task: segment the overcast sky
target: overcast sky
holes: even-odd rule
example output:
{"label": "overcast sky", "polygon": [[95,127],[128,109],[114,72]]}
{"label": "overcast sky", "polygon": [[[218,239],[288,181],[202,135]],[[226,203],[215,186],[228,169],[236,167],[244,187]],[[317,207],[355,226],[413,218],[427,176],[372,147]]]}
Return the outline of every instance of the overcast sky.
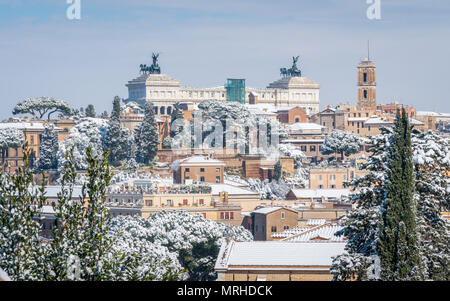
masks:
{"label": "overcast sky", "polygon": [[321,84],[321,107],[342,102],[356,104],[356,65],[366,55],[367,39],[371,44],[371,58],[377,63],[377,98],[379,103],[389,103],[395,100],[422,110],[450,112],[450,0],[381,0],[381,20],[368,20],[366,0],[226,0],[159,0],[81,0],[81,20],[68,20],[66,16],[67,0],[0,0],[0,99],[3,103],[0,119],[8,118],[15,104],[26,97],[51,96],[66,100],[75,108],[93,103],[97,111],[110,110],[115,94],[127,99],[126,82],[139,75],[139,63],[150,64],[152,51],[161,52],[159,63],[163,72],[190,87],[210,87],[223,85],[228,77],[245,78],[247,86],[262,88],[279,78],[279,67],[290,67],[293,55],[299,55],[303,75]]}

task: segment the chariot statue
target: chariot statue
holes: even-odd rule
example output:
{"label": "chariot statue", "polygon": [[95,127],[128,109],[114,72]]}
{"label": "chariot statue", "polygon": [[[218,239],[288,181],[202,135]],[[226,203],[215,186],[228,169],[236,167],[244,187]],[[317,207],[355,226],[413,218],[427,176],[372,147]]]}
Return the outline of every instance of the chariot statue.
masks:
{"label": "chariot statue", "polygon": [[293,62],[292,66],[290,69],[284,68],[280,68],[280,75],[283,77],[301,77],[301,70],[297,67],[297,63],[299,59],[299,56],[294,56],[293,58],[292,56]]}
{"label": "chariot statue", "polygon": [[140,64],[140,72],[144,74],[160,74],[161,72],[160,66],[159,66],[157,61],[159,56],[159,53],[152,53],[152,58],[153,62],[151,66],[147,66],[146,64]]}

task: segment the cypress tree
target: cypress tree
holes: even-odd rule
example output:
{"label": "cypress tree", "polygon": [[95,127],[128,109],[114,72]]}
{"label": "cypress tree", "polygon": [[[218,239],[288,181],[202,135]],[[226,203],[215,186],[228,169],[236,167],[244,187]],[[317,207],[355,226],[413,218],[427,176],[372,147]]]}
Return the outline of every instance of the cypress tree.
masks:
{"label": "cypress tree", "polygon": [[109,125],[105,137],[105,148],[110,152],[109,159],[110,163],[115,166],[119,165],[121,161],[126,158],[127,152],[127,146],[126,142],[127,138],[125,133],[121,130],[120,121],[120,110],[121,112],[120,103],[120,97],[116,96],[113,102],[113,109],[109,121]]}
{"label": "cypress tree", "polygon": [[378,245],[382,280],[420,280],[420,256],[416,223],[416,207],[413,195],[414,191],[415,181],[412,157],[411,138],[411,129],[408,118],[404,109],[401,114],[398,110],[395,123],[394,133],[389,150],[389,156],[386,186],[386,196],[381,207],[381,222],[379,228],[379,238]]}
{"label": "cypress tree", "polygon": [[154,108],[152,102],[148,101],[145,105],[145,114],[144,119],[141,125],[136,133],[137,137],[136,141],[137,145],[137,161],[146,165],[150,164],[155,158],[157,154],[159,141],[159,136],[154,114]]}
{"label": "cypress tree", "polygon": [[282,161],[278,160],[274,167],[274,174],[273,178],[277,181],[279,181],[281,179],[282,173],[282,167],[281,162]]}

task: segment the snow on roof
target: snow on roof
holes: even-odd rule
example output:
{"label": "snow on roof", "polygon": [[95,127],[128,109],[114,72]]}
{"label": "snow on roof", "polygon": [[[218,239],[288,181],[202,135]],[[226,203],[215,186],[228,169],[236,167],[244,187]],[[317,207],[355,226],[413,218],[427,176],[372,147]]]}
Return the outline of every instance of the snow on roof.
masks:
{"label": "snow on roof", "polygon": [[282,143],[324,143],[325,139],[286,139],[282,141],[280,142]]}
{"label": "snow on roof", "polygon": [[25,129],[31,130],[29,129],[44,130],[44,126],[43,123],[37,122],[7,122],[5,123],[0,123],[0,129],[13,128],[20,129],[24,130]]}
{"label": "snow on roof", "polygon": [[358,122],[362,122],[368,119],[368,117],[351,117],[353,118],[348,118],[348,121],[355,122],[355,121]]}
{"label": "snow on roof", "polygon": [[428,116],[441,117],[445,117],[450,118],[450,113],[443,113],[427,111],[417,111],[416,115],[419,116]]}
{"label": "snow on roof", "polygon": [[324,128],[326,128],[322,126],[314,123],[295,123],[288,126],[290,130],[320,130]]}
{"label": "snow on roof", "polygon": [[191,157],[180,160],[180,165],[224,165],[226,164],[222,161],[214,159],[204,156],[194,156],[192,157]]}
{"label": "snow on roof", "polygon": [[312,242],[316,239],[322,240],[328,242],[341,242],[345,241],[344,236],[336,236],[335,233],[343,228],[342,226],[329,224],[325,224],[323,225],[317,226],[313,228],[295,235],[293,235],[282,240],[282,241],[297,242]]}
{"label": "snow on roof", "polygon": [[220,192],[227,192],[232,195],[241,195],[239,194],[248,195],[255,195],[259,197],[259,193],[240,187],[224,184],[210,184],[210,185],[212,189],[212,195],[219,195]]}
{"label": "snow on roof", "polygon": [[267,214],[278,210],[284,208],[282,207],[263,207],[265,208],[261,208],[253,211],[253,213]]}
{"label": "snow on roof", "polygon": [[232,268],[235,266],[283,266],[298,267],[305,266],[309,267],[313,266],[326,267],[331,266],[332,262],[332,257],[342,254],[344,251],[345,243],[304,243],[271,241],[265,241],[237,242],[232,240],[223,244],[220,250],[215,267],[216,270]]}
{"label": "snow on roof", "polygon": [[323,197],[327,199],[332,198],[336,199],[340,199],[342,196],[346,196],[350,194],[350,190],[348,189],[292,189],[293,194],[298,198],[309,198],[314,199]]}

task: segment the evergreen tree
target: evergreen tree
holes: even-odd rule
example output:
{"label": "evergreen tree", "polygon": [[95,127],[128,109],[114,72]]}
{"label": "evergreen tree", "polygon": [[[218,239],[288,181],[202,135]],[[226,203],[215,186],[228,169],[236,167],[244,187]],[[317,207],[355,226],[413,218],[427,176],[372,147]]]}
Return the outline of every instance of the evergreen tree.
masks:
{"label": "evergreen tree", "polygon": [[137,161],[146,165],[150,164],[155,158],[157,154],[159,141],[159,136],[154,114],[154,110],[152,102],[148,101],[145,106],[145,114],[144,119],[141,125],[135,133],[136,137],[137,155]]}
{"label": "evergreen tree", "polygon": [[282,174],[282,167],[281,162],[282,161],[278,160],[275,165],[274,168],[274,172],[273,177],[276,181],[280,181]]}
{"label": "evergreen tree", "polygon": [[[86,153],[88,165],[87,174],[88,179],[83,186],[81,196],[74,196],[73,191],[76,175],[75,164],[72,150],[66,153],[67,158],[63,169],[62,190],[58,195],[58,202],[53,205],[56,215],[55,227],[53,227],[53,239],[50,243],[47,253],[48,263],[47,280],[86,280],[90,281],[107,280],[111,273],[109,269],[112,265],[107,253],[113,243],[107,234],[110,227],[110,219],[105,205],[106,189],[111,179],[111,175],[106,153],[101,160],[93,156],[89,147]],[[79,197],[79,201],[73,200]]]}
{"label": "evergreen tree", "polygon": [[107,119],[109,118],[109,115],[107,111],[105,110],[100,116],[100,118]]}
{"label": "evergreen tree", "polygon": [[91,104],[89,104],[86,109],[85,112],[86,117],[96,118],[96,114],[94,106]]}
{"label": "evergreen tree", "polygon": [[125,129],[121,129],[120,122],[120,114],[121,110],[120,105],[120,97],[116,96],[113,102],[113,109],[109,121],[109,125],[106,132],[105,139],[105,148],[110,152],[109,159],[111,164],[115,166],[120,165],[121,161],[127,158],[127,153],[128,141],[130,137],[129,131]]}
{"label": "evergreen tree", "polygon": [[39,223],[41,210],[45,200],[44,185],[37,189],[33,184],[33,172],[29,169],[28,159],[30,152],[25,145],[23,161],[23,165],[19,168],[15,174],[9,174],[2,170],[0,177],[0,266],[9,276],[13,280],[39,280],[41,276],[41,268],[45,260],[40,248],[40,227]]}
{"label": "evergreen tree", "polygon": [[394,133],[389,152],[389,167],[387,171],[387,179],[386,184],[387,195],[381,207],[381,213],[382,217],[379,230],[379,242],[378,246],[380,259],[381,275],[381,279],[388,280],[420,280],[421,264],[419,249],[416,221],[416,205],[414,199],[414,193],[415,181],[412,157],[411,138],[411,130],[408,117],[404,109],[401,115],[398,110],[394,129]]}
{"label": "evergreen tree", "polygon": [[39,157],[38,162],[38,168],[42,170],[46,170],[58,168],[57,167],[58,140],[58,134],[55,129],[54,123],[49,123],[45,125],[45,128],[41,135],[41,144]]}

